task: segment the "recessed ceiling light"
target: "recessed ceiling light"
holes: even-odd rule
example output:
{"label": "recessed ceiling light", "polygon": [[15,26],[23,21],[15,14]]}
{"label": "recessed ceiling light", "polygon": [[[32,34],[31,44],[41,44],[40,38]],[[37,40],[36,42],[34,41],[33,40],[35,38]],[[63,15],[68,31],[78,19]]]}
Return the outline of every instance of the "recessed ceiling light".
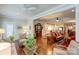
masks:
{"label": "recessed ceiling light", "polygon": [[75,10],[72,10],[73,13]]}

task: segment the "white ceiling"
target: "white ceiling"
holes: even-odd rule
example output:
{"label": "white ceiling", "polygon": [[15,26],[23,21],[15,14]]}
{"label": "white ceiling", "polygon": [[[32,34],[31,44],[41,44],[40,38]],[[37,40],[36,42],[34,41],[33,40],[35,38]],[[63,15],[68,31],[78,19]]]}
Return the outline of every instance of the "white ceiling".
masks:
{"label": "white ceiling", "polygon": [[[43,21],[52,22],[56,22],[57,17],[58,18],[65,22],[71,20],[75,20],[75,8],[71,8],[71,9],[66,10],[58,13],[52,14],[39,18],[39,21]],[[72,12],[72,10],[73,10],[73,11]],[[37,21],[38,21],[38,20],[37,19]]]}
{"label": "white ceiling", "polygon": [[19,19],[24,20],[25,20],[30,18],[38,14],[48,10],[55,7],[61,5],[59,4],[0,4],[0,18],[4,18],[17,19],[21,20]]}

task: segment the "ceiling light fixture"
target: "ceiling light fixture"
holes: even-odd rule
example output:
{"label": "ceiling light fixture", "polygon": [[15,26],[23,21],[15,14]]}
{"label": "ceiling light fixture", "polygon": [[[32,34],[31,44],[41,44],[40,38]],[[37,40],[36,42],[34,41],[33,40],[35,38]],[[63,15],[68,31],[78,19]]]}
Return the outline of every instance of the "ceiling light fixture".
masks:
{"label": "ceiling light fixture", "polygon": [[58,16],[56,19],[57,22],[59,22]]}
{"label": "ceiling light fixture", "polygon": [[72,10],[73,13],[75,10]]}

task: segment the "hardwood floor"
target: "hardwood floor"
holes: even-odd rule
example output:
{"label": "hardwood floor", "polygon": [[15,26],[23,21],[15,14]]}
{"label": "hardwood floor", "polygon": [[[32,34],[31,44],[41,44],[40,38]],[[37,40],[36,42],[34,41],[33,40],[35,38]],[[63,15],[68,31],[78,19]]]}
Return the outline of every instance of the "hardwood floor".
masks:
{"label": "hardwood floor", "polygon": [[48,55],[53,53],[53,50],[54,46],[52,45],[47,44],[47,39],[41,38],[39,37],[37,40],[38,49],[37,50],[40,56],[41,55]]}
{"label": "hardwood floor", "polygon": [[37,40],[37,43],[38,47],[37,51],[39,55],[46,55],[47,53],[47,40],[39,37]]}

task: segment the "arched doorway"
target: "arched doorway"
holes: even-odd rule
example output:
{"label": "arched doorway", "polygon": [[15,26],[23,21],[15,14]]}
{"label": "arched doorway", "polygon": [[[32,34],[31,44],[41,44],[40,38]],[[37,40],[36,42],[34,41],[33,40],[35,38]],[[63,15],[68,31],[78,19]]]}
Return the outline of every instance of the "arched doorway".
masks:
{"label": "arched doorway", "polygon": [[42,27],[41,23],[37,23],[36,25],[35,23],[35,36],[37,43],[37,44],[41,43],[42,35],[42,31],[43,27]]}

